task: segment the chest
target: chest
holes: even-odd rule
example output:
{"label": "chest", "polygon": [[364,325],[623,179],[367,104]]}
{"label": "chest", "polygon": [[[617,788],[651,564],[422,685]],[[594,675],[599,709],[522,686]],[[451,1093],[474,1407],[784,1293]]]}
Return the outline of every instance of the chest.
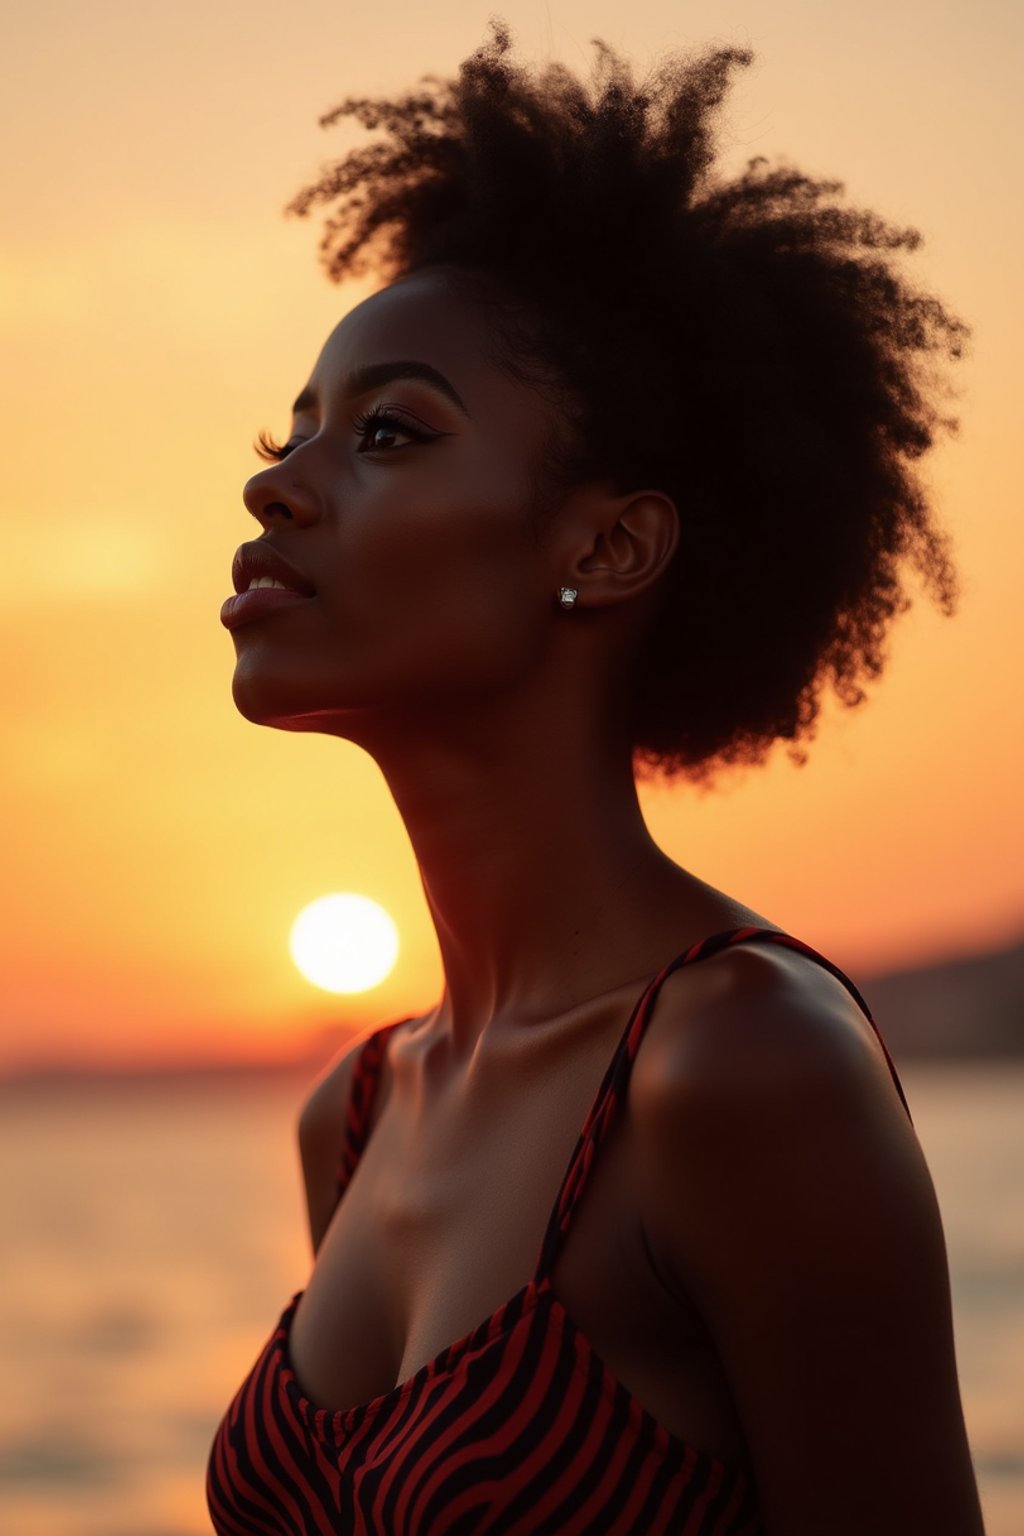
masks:
{"label": "chest", "polygon": [[[531,1074],[521,1062],[507,1068],[504,1082],[480,1080],[461,1093],[427,1093],[422,1069],[402,1070],[381,1083],[365,1148],[331,1222],[291,1326],[289,1349],[293,1368],[311,1398],[324,1407],[348,1408],[388,1392],[492,1315],[534,1276],[550,1217],[615,1044],[595,1028],[588,1047],[567,1051],[560,1070]],[[600,1358],[671,1432],[732,1460],[742,1459],[742,1439],[719,1363],[697,1313],[667,1295],[651,1267],[641,1226],[628,1093],[594,1163],[551,1272],[555,1293]]]}

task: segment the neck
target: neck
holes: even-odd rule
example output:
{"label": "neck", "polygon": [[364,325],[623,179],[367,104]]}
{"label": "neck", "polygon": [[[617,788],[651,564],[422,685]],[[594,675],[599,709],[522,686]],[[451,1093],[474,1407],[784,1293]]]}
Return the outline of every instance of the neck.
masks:
{"label": "neck", "polygon": [[697,936],[708,919],[709,887],[674,864],[651,839],[638,801],[628,744],[593,731],[578,710],[551,712],[546,731],[538,731],[535,713],[521,727],[504,712],[499,726],[488,722],[485,710],[474,711],[472,730],[448,724],[443,732],[415,731],[413,748],[407,730],[401,751],[374,751],[410,837],[440,947],[445,983],[435,1020],[459,1057],[468,1055],[484,1030],[506,1021],[524,1024],[548,1019],[656,969],[687,942],[686,923],[692,921]]}

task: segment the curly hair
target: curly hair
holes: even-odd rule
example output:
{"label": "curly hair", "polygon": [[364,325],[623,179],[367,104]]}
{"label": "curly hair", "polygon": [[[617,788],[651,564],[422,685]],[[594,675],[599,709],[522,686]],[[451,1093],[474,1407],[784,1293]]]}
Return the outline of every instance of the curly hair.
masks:
{"label": "curly hair", "polygon": [[509,60],[509,27],[491,17],[492,38],[461,64],[456,81],[422,76],[423,90],[392,100],[348,98],[319,120],[326,127],[348,114],[389,139],[351,150],[287,205],[290,214],[333,203],[320,243],[321,258],[332,281],[373,270],[384,285],[427,267],[446,266],[496,299],[500,360],[513,375],[550,391],[559,404],[539,472],[541,529],[563,490],[595,479],[622,489],[661,489],[678,507],[681,537],[631,680],[633,760],[638,777],[682,778],[707,791],[724,765],[760,765],[779,738],[798,767],[804,765],[827,682],[847,708],[865,701],[860,679],[881,676],[890,621],[911,606],[901,566],[911,562],[945,615],[954,614],[960,593],[947,533],[936,527],[915,463],[932,446],[937,428],[959,429],[934,403],[948,389],[934,354],[959,358],[971,331],[933,296],[913,289],[882,253],[917,249],[919,232],[891,227],[873,212],[824,202],[846,188],[755,156],[736,180],[715,176],[711,121],[727,90],[730,68],[752,62],[750,50],[713,46],[662,61],[638,87],[629,66],[601,40],[589,90],[557,62],[533,76]]}

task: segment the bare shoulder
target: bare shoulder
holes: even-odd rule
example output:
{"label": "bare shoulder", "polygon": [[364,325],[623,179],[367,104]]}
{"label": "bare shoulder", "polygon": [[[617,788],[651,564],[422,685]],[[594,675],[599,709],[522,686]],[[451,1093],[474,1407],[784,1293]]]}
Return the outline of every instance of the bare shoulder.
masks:
{"label": "bare shoulder", "polygon": [[751,943],[698,963],[688,988],[685,967],[663,983],[659,1027],[638,1055],[630,1090],[639,1204],[650,1251],[665,1284],[698,1308],[714,1338],[745,1430],[769,1536],[849,1536],[869,1530],[880,1536],[927,1528],[935,1536],[974,1536],[981,1527],[956,1373],[947,1261],[938,1205],[925,1159],[871,1025],[838,978],[800,953]]}
{"label": "bare shoulder", "polygon": [[701,1095],[724,1096],[716,1112],[730,1102],[738,1113],[777,1112],[785,1095],[812,1102],[818,1094],[862,1094],[894,1109],[906,1120],[878,1035],[847,987],[826,967],[786,945],[760,942],[736,944],[692,966],[682,967],[664,981],[652,1021],[650,1046],[637,1059],[635,1093],[644,1103],[685,1094],[692,1110]]}
{"label": "bare shoulder", "polygon": [[339,1198],[338,1173],[356,1066],[364,1046],[380,1025],[363,1031],[345,1044],[326,1065],[307,1093],[298,1116],[298,1139],[313,1251],[317,1252]]}
{"label": "bare shoulder", "polygon": [[[799,1195],[809,1211],[844,1190],[871,1188],[877,1213],[890,1203],[894,1220],[901,1204],[934,1210],[934,1197],[921,1150],[873,1028],[843,983],[822,965],[782,945],[743,944],[673,973],[664,983],[650,1027],[650,1048],[639,1052],[629,1091],[643,1173],[642,1189],[655,1239],[660,1237],[668,1266],[698,1285],[705,1239],[718,1240],[719,1214],[749,1212],[744,1231],[752,1235],[762,1230],[762,1218],[777,1205],[785,1204],[793,1242],[804,1241],[811,1229],[795,1222]],[[678,1177],[687,1177],[688,1220],[682,1230],[678,1225]]]}
{"label": "bare shoulder", "polygon": [[328,1139],[333,1138],[337,1153],[339,1128],[343,1126],[345,1111],[350,1097],[352,1080],[357,1059],[372,1031],[367,1029],[346,1042],[323,1068],[307,1092],[301,1107],[298,1124],[300,1145],[314,1149]]}

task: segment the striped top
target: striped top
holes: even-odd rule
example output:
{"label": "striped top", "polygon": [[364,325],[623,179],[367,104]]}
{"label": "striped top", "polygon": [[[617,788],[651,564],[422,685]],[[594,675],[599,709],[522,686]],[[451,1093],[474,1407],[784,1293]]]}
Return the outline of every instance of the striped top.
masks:
{"label": "striped top", "polygon": [[[300,1295],[294,1296],[218,1428],[208,1464],[207,1499],[217,1536],[543,1536],[757,1536],[763,1529],[754,1487],[745,1473],[671,1434],[611,1372],[550,1287],[553,1265],[600,1149],[624,1100],[630,1071],[663,980],[682,965],[698,962],[730,945],[761,939],[782,943],[822,964],[844,983],[878,1033],[859,990],[836,966],[806,944],[777,930],[746,926],[712,935],[679,955],[654,976],[634,1007],[573,1151],[531,1279],[494,1313],[389,1392],[346,1410],[333,1411],[309,1401],[289,1364],[289,1329]],[[371,1034],[357,1059],[338,1174],[342,1194],[364,1146],[387,1037],[402,1019]],[[905,1109],[907,1101],[883,1040],[881,1044]]]}

